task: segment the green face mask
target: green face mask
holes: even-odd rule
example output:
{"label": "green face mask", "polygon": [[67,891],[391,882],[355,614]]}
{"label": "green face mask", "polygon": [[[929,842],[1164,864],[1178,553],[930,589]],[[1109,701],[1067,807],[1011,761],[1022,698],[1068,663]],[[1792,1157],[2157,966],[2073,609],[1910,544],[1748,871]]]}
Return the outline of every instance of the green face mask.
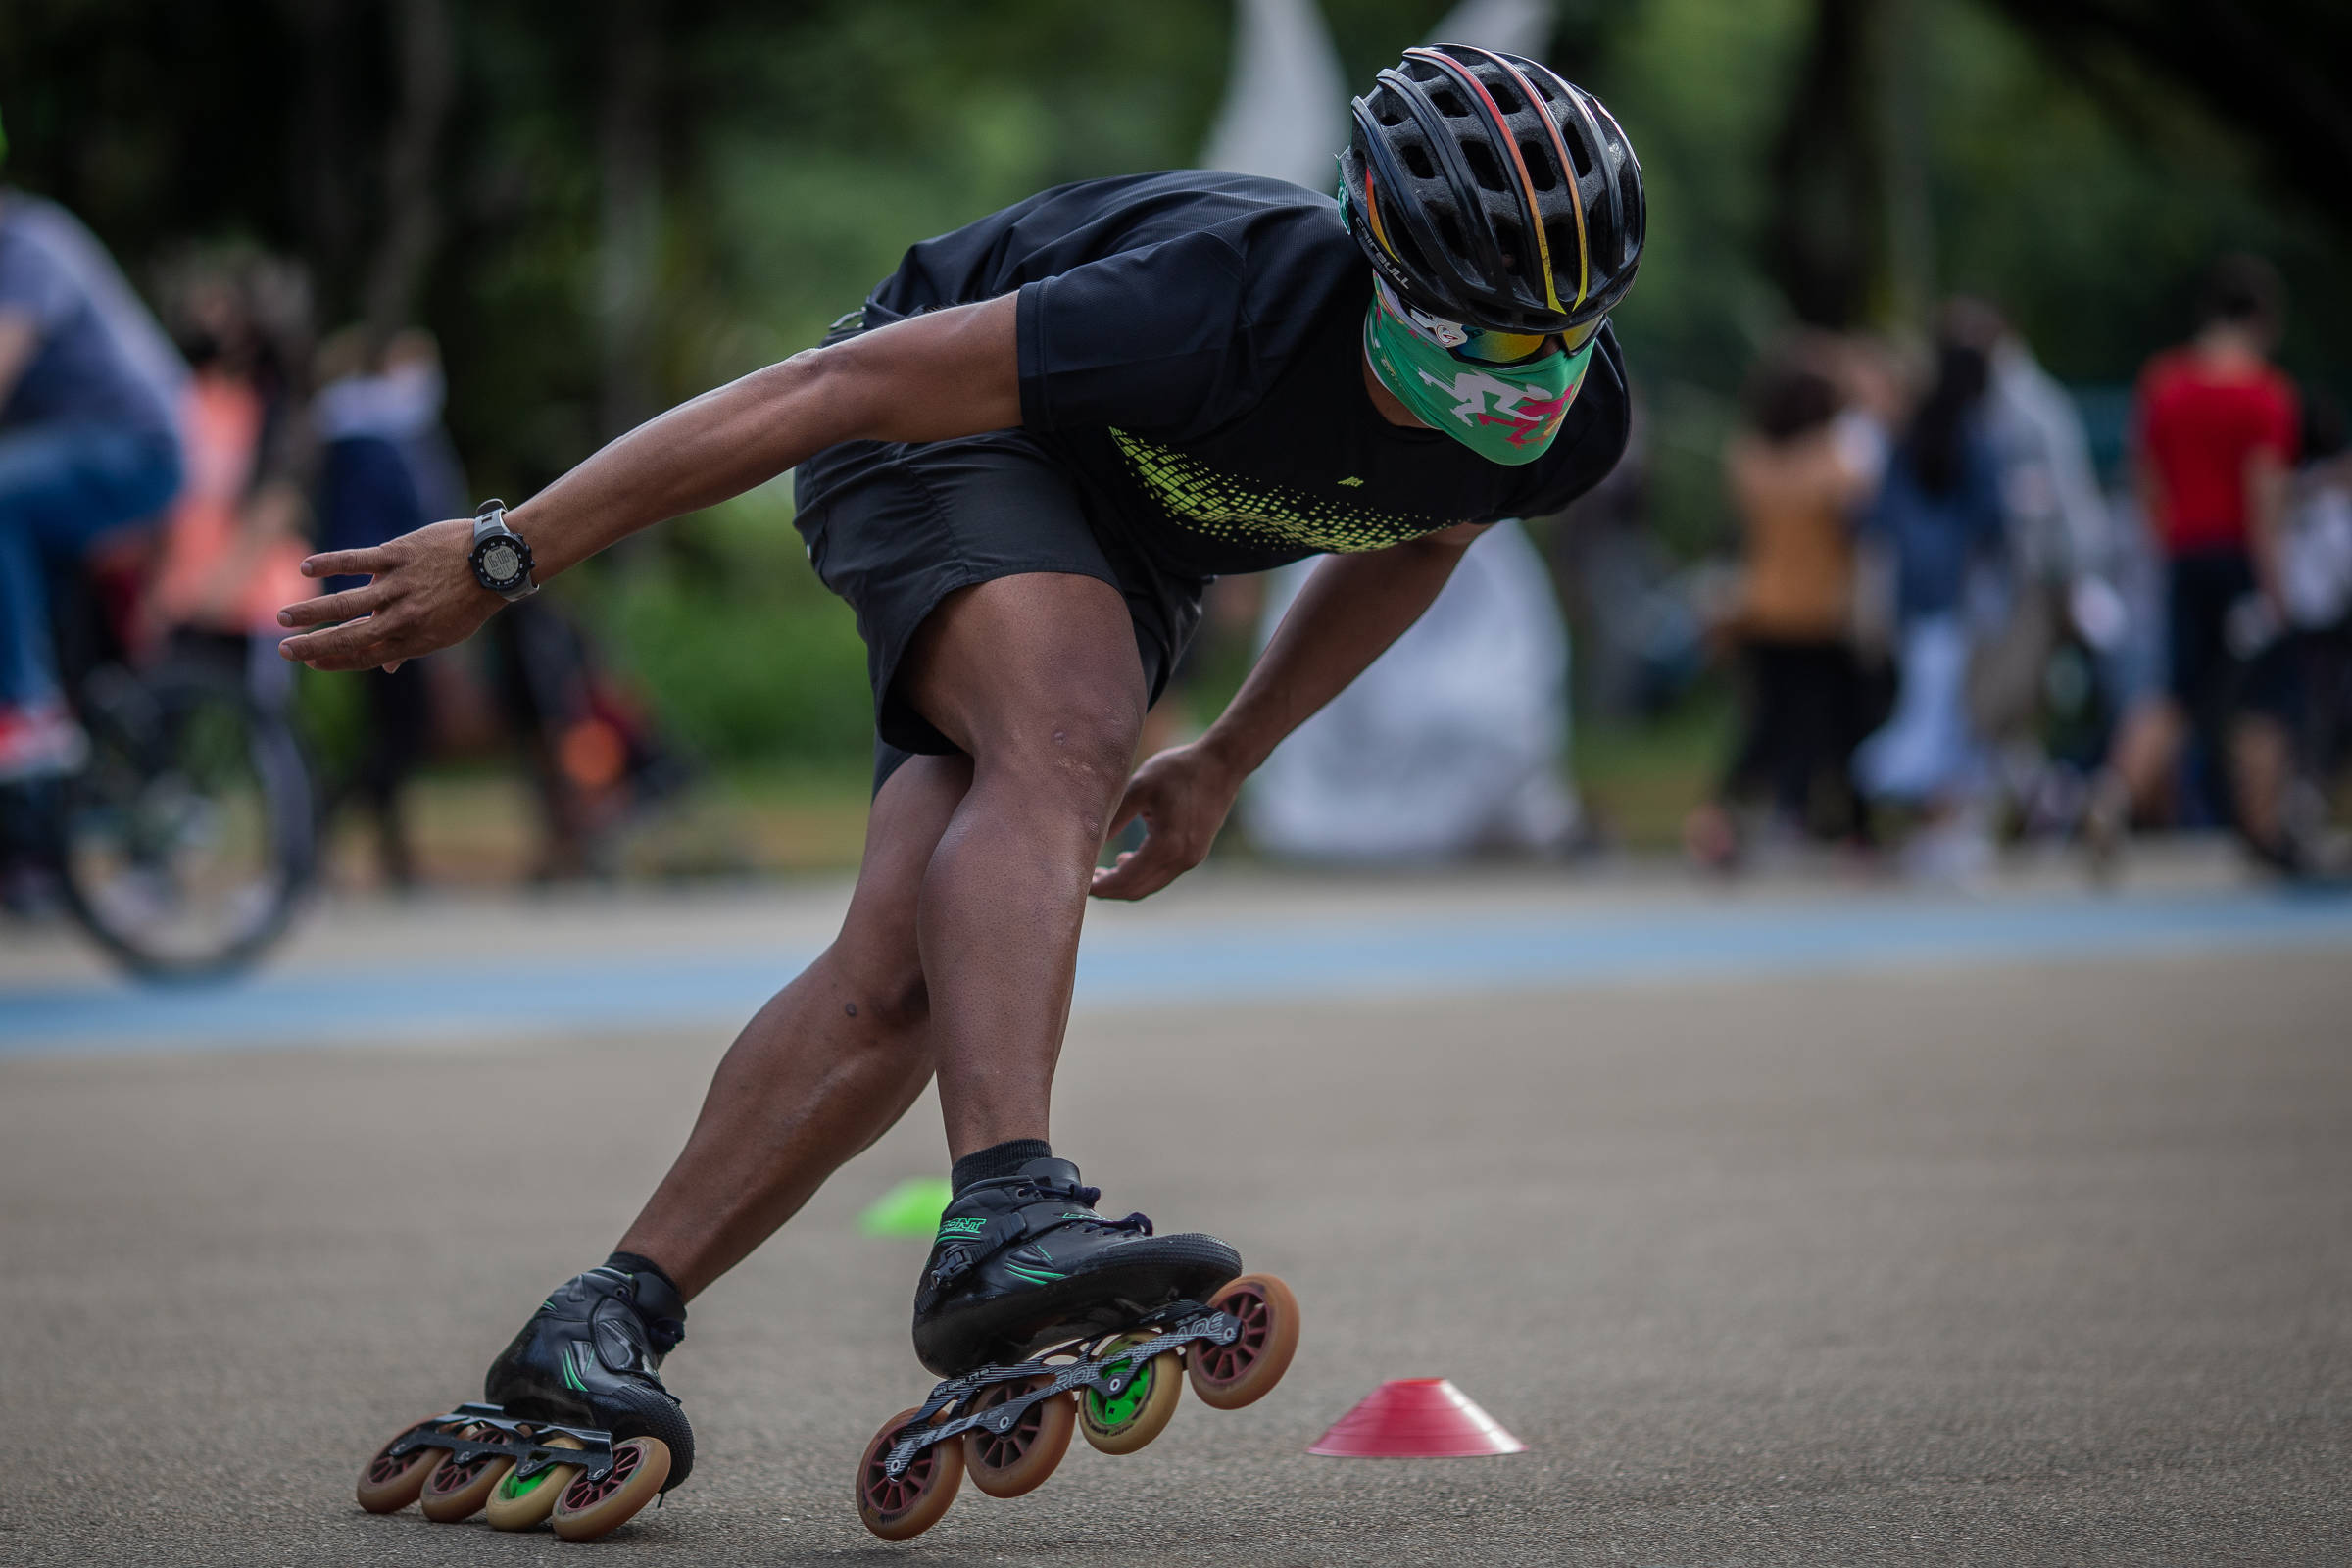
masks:
{"label": "green face mask", "polygon": [[1384,286],[1377,286],[1365,319],[1364,348],[1383,386],[1422,421],[1445,432],[1493,463],[1518,466],[1541,457],[1555,438],[1589,368],[1596,335],[1572,352],[1562,351],[1509,367],[1481,365],[1462,360],[1404,315]]}

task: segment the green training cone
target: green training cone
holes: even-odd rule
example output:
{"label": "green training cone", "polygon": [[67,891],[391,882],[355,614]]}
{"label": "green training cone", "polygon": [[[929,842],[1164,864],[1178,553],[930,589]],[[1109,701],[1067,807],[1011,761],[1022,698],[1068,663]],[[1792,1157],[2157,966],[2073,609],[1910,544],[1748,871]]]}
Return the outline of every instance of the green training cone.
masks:
{"label": "green training cone", "polygon": [[954,1196],[949,1181],[934,1177],[914,1177],[899,1182],[861,1213],[859,1220],[860,1231],[868,1236],[932,1238],[944,1210]]}

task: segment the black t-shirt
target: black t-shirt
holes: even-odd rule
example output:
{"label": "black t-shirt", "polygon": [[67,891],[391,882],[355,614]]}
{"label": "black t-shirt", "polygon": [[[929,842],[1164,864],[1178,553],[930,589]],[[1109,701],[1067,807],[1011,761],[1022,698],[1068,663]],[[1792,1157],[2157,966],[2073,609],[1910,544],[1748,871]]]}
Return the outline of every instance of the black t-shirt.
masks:
{"label": "black t-shirt", "polygon": [[1362,382],[1362,327],[1373,276],[1330,198],[1276,180],[1199,170],[1066,184],[914,247],[868,300],[869,323],[1018,291],[1017,323],[1022,425],[1074,470],[1095,508],[1168,569],[1199,577],[1266,569],[1320,552],[1374,550],[1452,525],[1555,512],[1598,482],[1615,464],[1627,441],[1628,406],[1620,350],[1605,329],[1582,388],[1549,451],[1526,466],[1494,465],[1440,431],[1397,427],[1380,416]]}

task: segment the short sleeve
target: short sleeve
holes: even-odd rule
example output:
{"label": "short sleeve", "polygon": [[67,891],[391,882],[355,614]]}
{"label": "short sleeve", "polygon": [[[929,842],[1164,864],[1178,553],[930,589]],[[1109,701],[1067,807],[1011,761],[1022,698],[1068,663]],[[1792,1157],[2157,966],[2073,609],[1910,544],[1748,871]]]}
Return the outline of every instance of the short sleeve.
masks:
{"label": "short sleeve", "polygon": [[77,296],[74,283],[45,252],[22,237],[0,233],[0,312],[27,316],[44,331],[57,325],[71,311]]}
{"label": "short sleeve", "polygon": [[2284,376],[2277,376],[2267,384],[2263,419],[2256,440],[2256,446],[2275,453],[2287,465],[2292,466],[2298,459],[2301,435],[2301,412],[2295,388]]}
{"label": "short sleeve", "polygon": [[1039,432],[1085,425],[1116,425],[1162,430],[1200,430],[1211,427],[1248,402],[1250,362],[1243,260],[1231,244],[1212,233],[1199,232],[1093,261],[1020,288],[1016,311],[1021,407],[1023,427]]}

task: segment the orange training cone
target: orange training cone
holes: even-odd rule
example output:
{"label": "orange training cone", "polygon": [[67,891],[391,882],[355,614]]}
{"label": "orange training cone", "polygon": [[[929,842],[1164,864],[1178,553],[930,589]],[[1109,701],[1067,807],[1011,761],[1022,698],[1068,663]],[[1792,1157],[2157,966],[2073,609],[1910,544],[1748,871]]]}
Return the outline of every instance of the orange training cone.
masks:
{"label": "orange training cone", "polygon": [[1378,1457],[1441,1457],[1499,1455],[1523,1451],[1526,1446],[1444,1378],[1388,1380],[1344,1416],[1307,1451],[1317,1455]]}

